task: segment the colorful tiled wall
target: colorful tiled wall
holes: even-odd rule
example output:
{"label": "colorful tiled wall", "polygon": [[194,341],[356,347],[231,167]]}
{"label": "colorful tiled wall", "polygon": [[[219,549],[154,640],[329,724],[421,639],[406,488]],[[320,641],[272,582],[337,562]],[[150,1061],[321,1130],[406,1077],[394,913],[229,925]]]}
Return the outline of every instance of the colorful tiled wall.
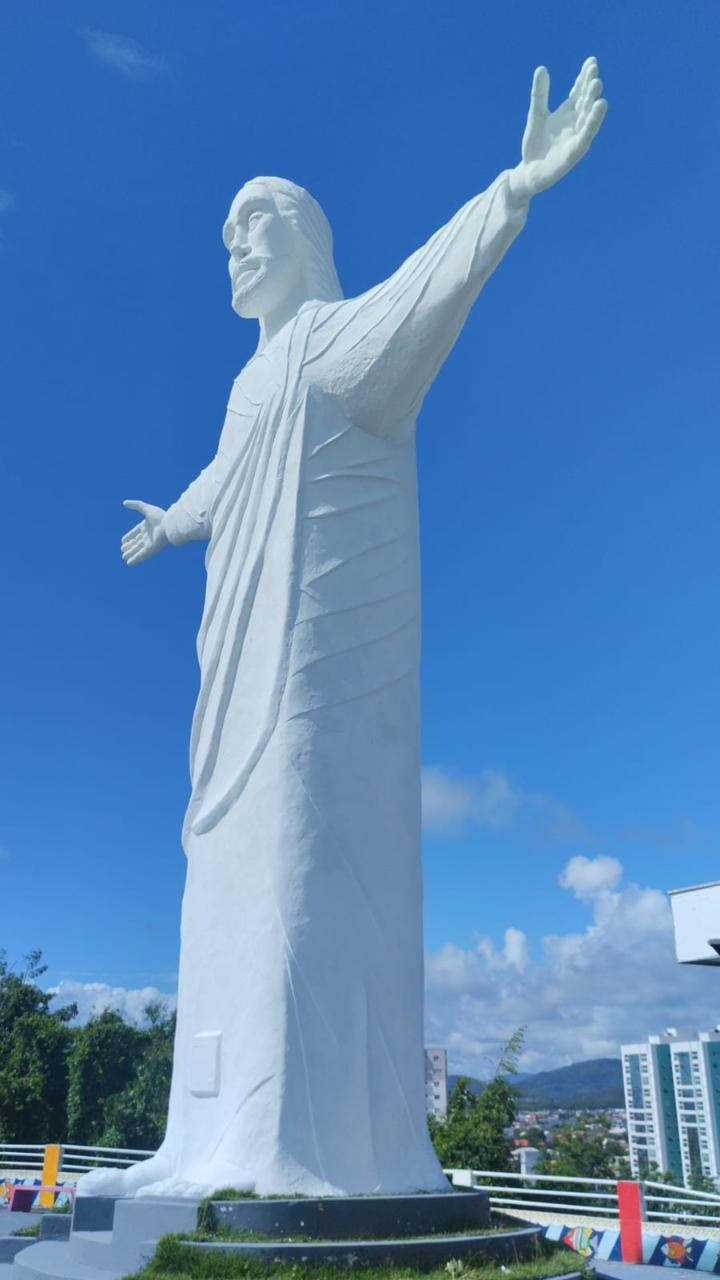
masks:
{"label": "colorful tiled wall", "polygon": [[[720,1239],[702,1239],[678,1234],[669,1236],[643,1230],[643,1262],[647,1264],[705,1271],[720,1275]],[[549,1240],[561,1242],[587,1260],[621,1261],[620,1232],[616,1229],[595,1230],[591,1228],[565,1225],[549,1225],[544,1228],[545,1237]]]}
{"label": "colorful tiled wall", "polygon": [[[39,1188],[41,1184],[41,1179],[21,1176],[6,1176],[0,1175],[0,1206],[7,1206],[14,1186],[36,1186]],[[69,1201],[69,1195],[59,1194],[56,1199],[55,1207],[61,1207]],[[34,1203],[37,1204],[37,1196]],[[65,1185],[65,1183],[61,1183],[58,1185]]]}

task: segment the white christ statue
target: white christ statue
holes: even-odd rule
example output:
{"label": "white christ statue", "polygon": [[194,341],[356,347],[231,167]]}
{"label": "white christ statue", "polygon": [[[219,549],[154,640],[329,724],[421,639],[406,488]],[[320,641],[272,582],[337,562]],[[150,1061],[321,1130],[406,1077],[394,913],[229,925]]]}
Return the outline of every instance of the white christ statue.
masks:
{"label": "white christ statue", "polygon": [[80,1194],[200,1195],[228,1185],[258,1193],[327,1195],[448,1190],[428,1135],[424,1099],[422,897],[420,818],[420,591],[415,425],[424,398],[484,285],[525,223],[530,199],[562,178],[586,153],[606,114],[597,62],[589,59],[560,109],[549,111],[547,70],[536,71],[520,162],[467,204],[388,279],[359,297],[344,300],[333,262],[331,230],[321,208],[303,188],[277,178],[249,181],[234,198],[223,230],[236,314],[259,320],[259,348],[233,383],[217,451],[203,472],[168,510],[129,500],[142,519],[122,540],[122,557],[133,567],[170,545],[206,540],[207,591],[198,642],[201,681],[191,738],[191,798],[184,826],[187,878],[183,907],[176,1043],[166,1138],[154,1158],[126,1169],[93,1172],[80,1181]]}

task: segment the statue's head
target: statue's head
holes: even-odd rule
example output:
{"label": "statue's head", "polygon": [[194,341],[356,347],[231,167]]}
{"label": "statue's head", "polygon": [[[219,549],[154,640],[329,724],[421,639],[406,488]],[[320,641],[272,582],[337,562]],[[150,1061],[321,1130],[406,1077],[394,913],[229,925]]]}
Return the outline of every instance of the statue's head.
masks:
{"label": "statue's head", "polygon": [[294,294],[305,300],[334,301],[343,297],[334,264],[331,228],[320,206],[306,190],[285,179],[262,177],[249,181],[234,198],[223,231],[223,241],[230,254],[229,270],[231,275],[233,308],[241,317],[262,319],[280,307]]}

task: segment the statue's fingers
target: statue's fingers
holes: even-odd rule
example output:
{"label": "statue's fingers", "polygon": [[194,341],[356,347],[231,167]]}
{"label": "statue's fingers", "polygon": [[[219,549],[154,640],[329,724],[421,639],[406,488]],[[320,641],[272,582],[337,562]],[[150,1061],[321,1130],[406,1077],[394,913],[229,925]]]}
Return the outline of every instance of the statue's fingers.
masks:
{"label": "statue's fingers", "polygon": [[123,506],[128,509],[137,511],[144,515],[147,513],[147,504],[138,500],[123,500]]}
{"label": "statue's fingers", "polygon": [[574,142],[570,152],[570,167],[576,164],[586,153],[599,130],[607,110],[607,103],[603,98],[594,103],[590,112],[576,134]]}
{"label": "statue's fingers", "polygon": [[128,546],[139,545],[148,540],[144,524],[127,534],[122,540],[122,545]]}
{"label": "statue's fingers", "polygon": [[605,99],[600,98],[593,103],[586,121],[584,127],[589,136],[588,141],[588,145],[598,133],[607,112],[608,104]]}
{"label": "statue's fingers", "polygon": [[593,77],[586,85],[578,104],[578,114],[582,119],[588,114],[592,107],[593,103],[601,97],[603,90],[603,81],[597,77]]}
{"label": "statue's fingers", "polygon": [[530,114],[547,115],[549,108],[549,99],[550,79],[548,69],[541,65],[534,72],[531,94],[530,109]]}
{"label": "statue's fingers", "polygon": [[140,536],[144,528],[144,522],[143,522],[135,526],[124,535],[121,542],[124,544],[131,541]]}
{"label": "statue's fingers", "polygon": [[585,60],[570,92],[570,101],[576,106],[588,81],[598,75],[598,63],[596,57],[590,57]]}

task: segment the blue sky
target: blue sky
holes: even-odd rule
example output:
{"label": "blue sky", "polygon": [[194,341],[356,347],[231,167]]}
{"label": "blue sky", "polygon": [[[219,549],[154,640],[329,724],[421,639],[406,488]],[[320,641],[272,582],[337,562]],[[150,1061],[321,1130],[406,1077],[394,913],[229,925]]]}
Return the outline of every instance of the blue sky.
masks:
{"label": "blue sky", "polygon": [[[197,680],[194,646],[203,592],[202,548],[185,547],[129,572],[118,556],[126,496],[168,505],[213,454],[231,381],[255,347],[255,328],[232,314],[220,227],[234,191],[255,173],[282,174],[309,187],[334,225],[338,270],[348,295],[381,280],[465,201],[518,159],[532,69],[547,64],[556,106],[587,54],[598,55],[611,111],[590,156],[563,184],[534,202],[527,227],[484,293],[425,406],[419,432],[424,588],[424,758],[429,768],[425,854],[430,1034],[449,1043],[456,1065],[475,1066],[521,1020],[530,1020],[528,1068],[607,1051],[630,1029],[649,1031],[681,1014],[711,1026],[719,1017],[713,976],[675,967],[663,891],[720,877],[718,610],[718,200],[720,9],[716,1],[476,0],[227,3],[6,0],[0,24],[0,274],[4,311],[1,382],[4,591],[0,939],[12,959],[43,946],[52,982],[174,990],[184,863],[179,830],[188,793],[187,742]],[[622,972],[635,1001],[598,1011],[599,968]],[[555,999],[534,1023],[540,990]]]}

